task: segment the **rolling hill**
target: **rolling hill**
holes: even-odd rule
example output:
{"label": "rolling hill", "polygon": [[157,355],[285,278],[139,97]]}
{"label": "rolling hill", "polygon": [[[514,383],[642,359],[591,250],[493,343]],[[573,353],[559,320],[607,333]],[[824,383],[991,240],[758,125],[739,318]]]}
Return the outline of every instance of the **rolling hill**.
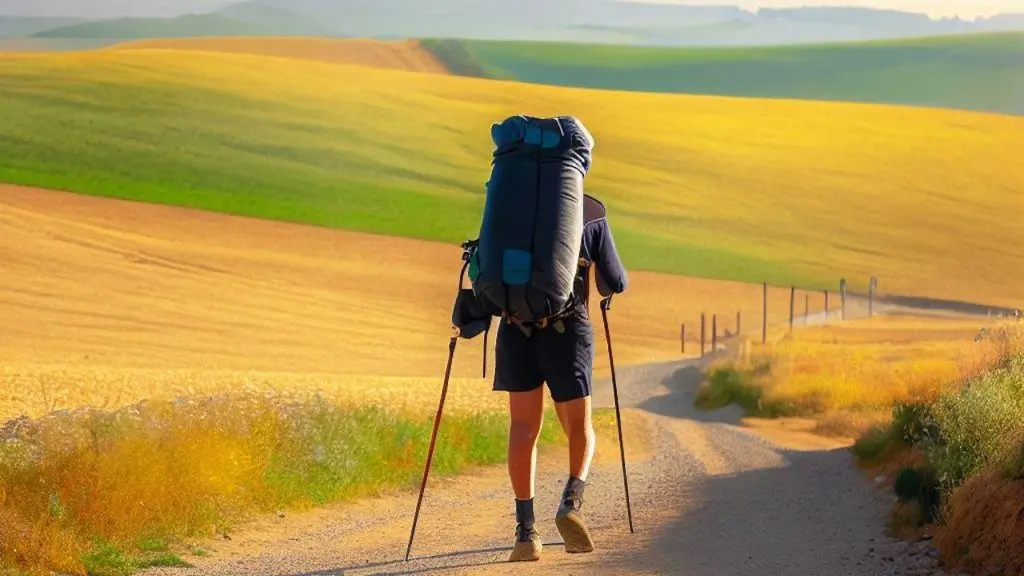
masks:
{"label": "rolling hill", "polygon": [[1024,267],[1020,221],[1024,175],[1017,158],[1024,145],[1024,119],[964,112],[886,106],[613,92],[523,84],[238,54],[160,50],[108,50],[70,55],[0,56],[0,106],[6,117],[0,137],[0,181],[453,243],[476,234],[491,154],[490,124],[512,114],[576,114],[588,124],[598,141],[589,190],[609,203],[618,242],[630,268],[729,279],[834,288],[840,276],[861,290],[870,274],[882,278],[881,290],[1020,305]]}
{"label": "rolling hill", "polygon": [[449,73],[447,67],[417,40],[385,42],[385,41],[314,38],[290,38],[219,37],[215,38],[192,38],[131,41],[112,46],[111,50],[170,50],[230,53],[260,55],[305,60],[444,74]]}
{"label": "rolling hill", "polygon": [[18,16],[10,16],[0,15],[0,38],[20,38],[29,37],[39,32],[54,28],[78,24],[84,21],[76,18],[42,17]]}
{"label": "rolling hill", "polygon": [[263,27],[213,14],[179,16],[175,18],[127,18],[83,23],[49,29],[35,34],[35,38],[167,38],[201,36],[220,36],[259,35],[268,31]]}
{"label": "rolling hill", "polygon": [[36,38],[108,38],[137,39],[229,36],[322,36],[331,34],[329,29],[316,23],[308,18],[282,7],[270,6],[257,3],[245,3],[229,6],[211,13],[189,14],[171,18],[126,18],[85,22],[53,27],[36,33]]}
{"label": "rolling hill", "polygon": [[776,98],[852,101],[941,107],[1024,115],[1024,32],[860,43],[791,46],[753,49],[741,48],[697,49],[551,43],[427,40],[424,45],[457,73],[545,84],[605,89]]}

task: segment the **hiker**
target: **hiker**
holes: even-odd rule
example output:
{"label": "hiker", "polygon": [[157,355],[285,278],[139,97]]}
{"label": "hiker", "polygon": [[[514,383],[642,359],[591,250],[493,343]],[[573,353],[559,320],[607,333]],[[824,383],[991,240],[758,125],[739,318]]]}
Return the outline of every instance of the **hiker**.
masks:
{"label": "hiker", "polygon": [[554,520],[569,553],[590,552],[594,546],[580,512],[595,441],[591,421],[591,385],[594,350],[594,332],[588,310],[591,268],[600,294],[606,297],[625,291],[627,276],[617,254],[603,203],[583,192],[583,180],[591,165],[594,140],[582,123],[574,117],[539,118],[514,115],[491,127],[495,149],[479,239],[465,242],[463,258],[473,289],[460,288],[452,319],[462,338],[472,338],[488,330],[492,317],[499,317],[493,390],[509,393],[510,417],[508,467],[516,507],[516,541],[510,561],[538,560],[542,547],[533,509],[536,443],[542,423],[545,382],[556,405],[556,412],[570,444],[568,479]]}
{"label": "hiker", "polygon": [[[536,443],[542,425],[544,381],[549,389],[561,426],[569,441],[568,477],[556,515],[556,525],[569,553],[593,551],[593,543],[581,513],[584,491],[595,446],[595,438],[591,420],[591,385],[594,351],[594,330],[589,317],[589,268],[580,268],[575,279],[575,301],[564,317],[543,328],[531,327],[529,334],[513,322],[502,322],[497,333],[494,390],[507,392],[509,396],[510,423],[508,453],[508,470],[515,498],[516,516],[516,542],[509,559],[513,561],[538,560],[542,548],[541,539],[535,527],[534,498],[534,482],[536,463]],[[601,295],[606,297],[625,290],[627,283],[626,273],[616,251],[610,227],[602,204],[588,195],[585,201],[583,236],[579,257],[594,264],[596,284]]]}

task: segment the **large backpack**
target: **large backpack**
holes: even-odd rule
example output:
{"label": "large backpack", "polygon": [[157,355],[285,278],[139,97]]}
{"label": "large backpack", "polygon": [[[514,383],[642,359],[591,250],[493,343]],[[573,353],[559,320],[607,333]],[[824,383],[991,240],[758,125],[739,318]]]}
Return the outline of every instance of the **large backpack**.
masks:
{"label": "large backpack", "polygon": [[513,116],[491,127],[495,147],[479,238],[468,263],[474,293],[481,307],[490,315],[502,316],[521,323],[533,324],[559,317],[573,305],[574,279],[578,271],[584,214],[583,180],[590,167],[594,140],[582,123],[574,117],[537,118],[526,116]]}

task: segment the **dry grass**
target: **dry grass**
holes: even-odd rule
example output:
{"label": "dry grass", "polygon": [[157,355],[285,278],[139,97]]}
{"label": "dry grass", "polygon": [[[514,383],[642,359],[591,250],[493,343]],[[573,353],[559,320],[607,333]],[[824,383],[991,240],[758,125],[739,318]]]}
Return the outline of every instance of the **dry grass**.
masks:
{"label": "dry grass", "polygon": [[819,433],[856,437],[874,426],[889,421],[891,408],[899,404],[932,404],[946,391],[1001,356],[1004,343],[998,339],[975,340],[983,326],[996,326],[1000,320],[980,318],[963,319],[931,317],[879,316],[830,326],[798,328],[792,335],[764,346],[753,345],[748,356],[725,364],[721,376],[705,389],[703,400],[712,403],[724,401],[723,392],[715,390],[731,387],[732,394],[744,398],[748,408],[770,415],[797,415],[817,418]]}
{"label": "dry grass", "polygon": [[[179,538],[220,534],[253,514],[305,508],[347,498],[377,494],[396,488],[412,488],[421,473],[433,418],[403,412],[400,407],[328,402],[319,395],[292,391],[284,394],[239,393],[166,401],[149,401],[113,412],[81,410],[53,414],[40,421],[15,421],[0,430],[0,564],[34,572],[61,570],[72,574],[127,573],[123,568],[171,560],[167,547]],[[456,473],[469,466],[499,463],[506,455],[507,417],[501,411],[475,409],[448,412],[441,428],[432,471],[441,476]],[[548,417],[541,435],[543,445],[562,441],[556,418]],[[605,415],[597,425],[607,432]]]}
{"label": "dry grass", "polygon": [[288,58],[311,61],[440,74],[448,74],[447,67],[431,53],[423,48],[418,40],[382,41],[378,40],[348,39],[245,37],[212,38],[151,39],[132,41],[110,47],[109,50],[169,50],[191,52],[212,52],[245,54]]}
{"label": "dry grass", "polygon": [[[430,407],[440,391],[449,334],[448,324],[460,263],[458,249],[441,244],[360,234],[24,188],[0,187],[0,237],[18,249],[0,251],[0,311],[5,319],[0,336],[0,420],[24,414],[37,416],[52,410],[88,405],[111,409],[141,400],[254,386],[281,389],[321,389],[333,395]],[[609,314],[618,365],[678,357],[679,318],[693,319],[700,309],[754,308],[760,305],[760,286],[634,272],[630,292],[619,297]],[[453,390],[452,401],[473,403],[502,402],[481,377],[482,339],[460,342],[452,375],[466,387]],[[607,356],[600,314],[595,305],[597,371],[607,373]],[[772,319],[785,315],[785,291],[773,291]],[[493,375],[493,334],[487,372]],[[759,330],[758,321],[747,320],[745,330]]]}
{"label": "dry grass", "polygon": [[998,473],[986,473],[971,478],[954,493],[947,506],[946,522],[937,529],[936,540],[943,562],[954,571],[965,571],[978,576],[994,576],[1002,574],[1024,574],[1024,530],[1021,525],[1024,508],[1024,481],[1007,479]]}

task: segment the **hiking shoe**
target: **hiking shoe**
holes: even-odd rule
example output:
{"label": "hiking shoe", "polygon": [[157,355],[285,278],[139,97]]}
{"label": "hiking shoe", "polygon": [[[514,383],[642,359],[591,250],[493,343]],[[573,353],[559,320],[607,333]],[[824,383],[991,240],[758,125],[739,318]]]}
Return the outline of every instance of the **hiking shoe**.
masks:
{"label": "hiking shoe", "polygon": [[581,510],[583,502],[582,494],[585,483],[577,478],[570,477],[563,492],[562,500],[555,517],[556,526],[563,540],[567,553],[588,553],[594,550],[593,542],[582,516]]}
{"label": "hiking shoe", "polygon": [[535,561],[539,560],[542,549],[542,542],[539,534],[534,527],[525,527],[521,524],[517,524],[516,531],[516,540],[514,548],[509,558],[509,562],[514,562]]}

